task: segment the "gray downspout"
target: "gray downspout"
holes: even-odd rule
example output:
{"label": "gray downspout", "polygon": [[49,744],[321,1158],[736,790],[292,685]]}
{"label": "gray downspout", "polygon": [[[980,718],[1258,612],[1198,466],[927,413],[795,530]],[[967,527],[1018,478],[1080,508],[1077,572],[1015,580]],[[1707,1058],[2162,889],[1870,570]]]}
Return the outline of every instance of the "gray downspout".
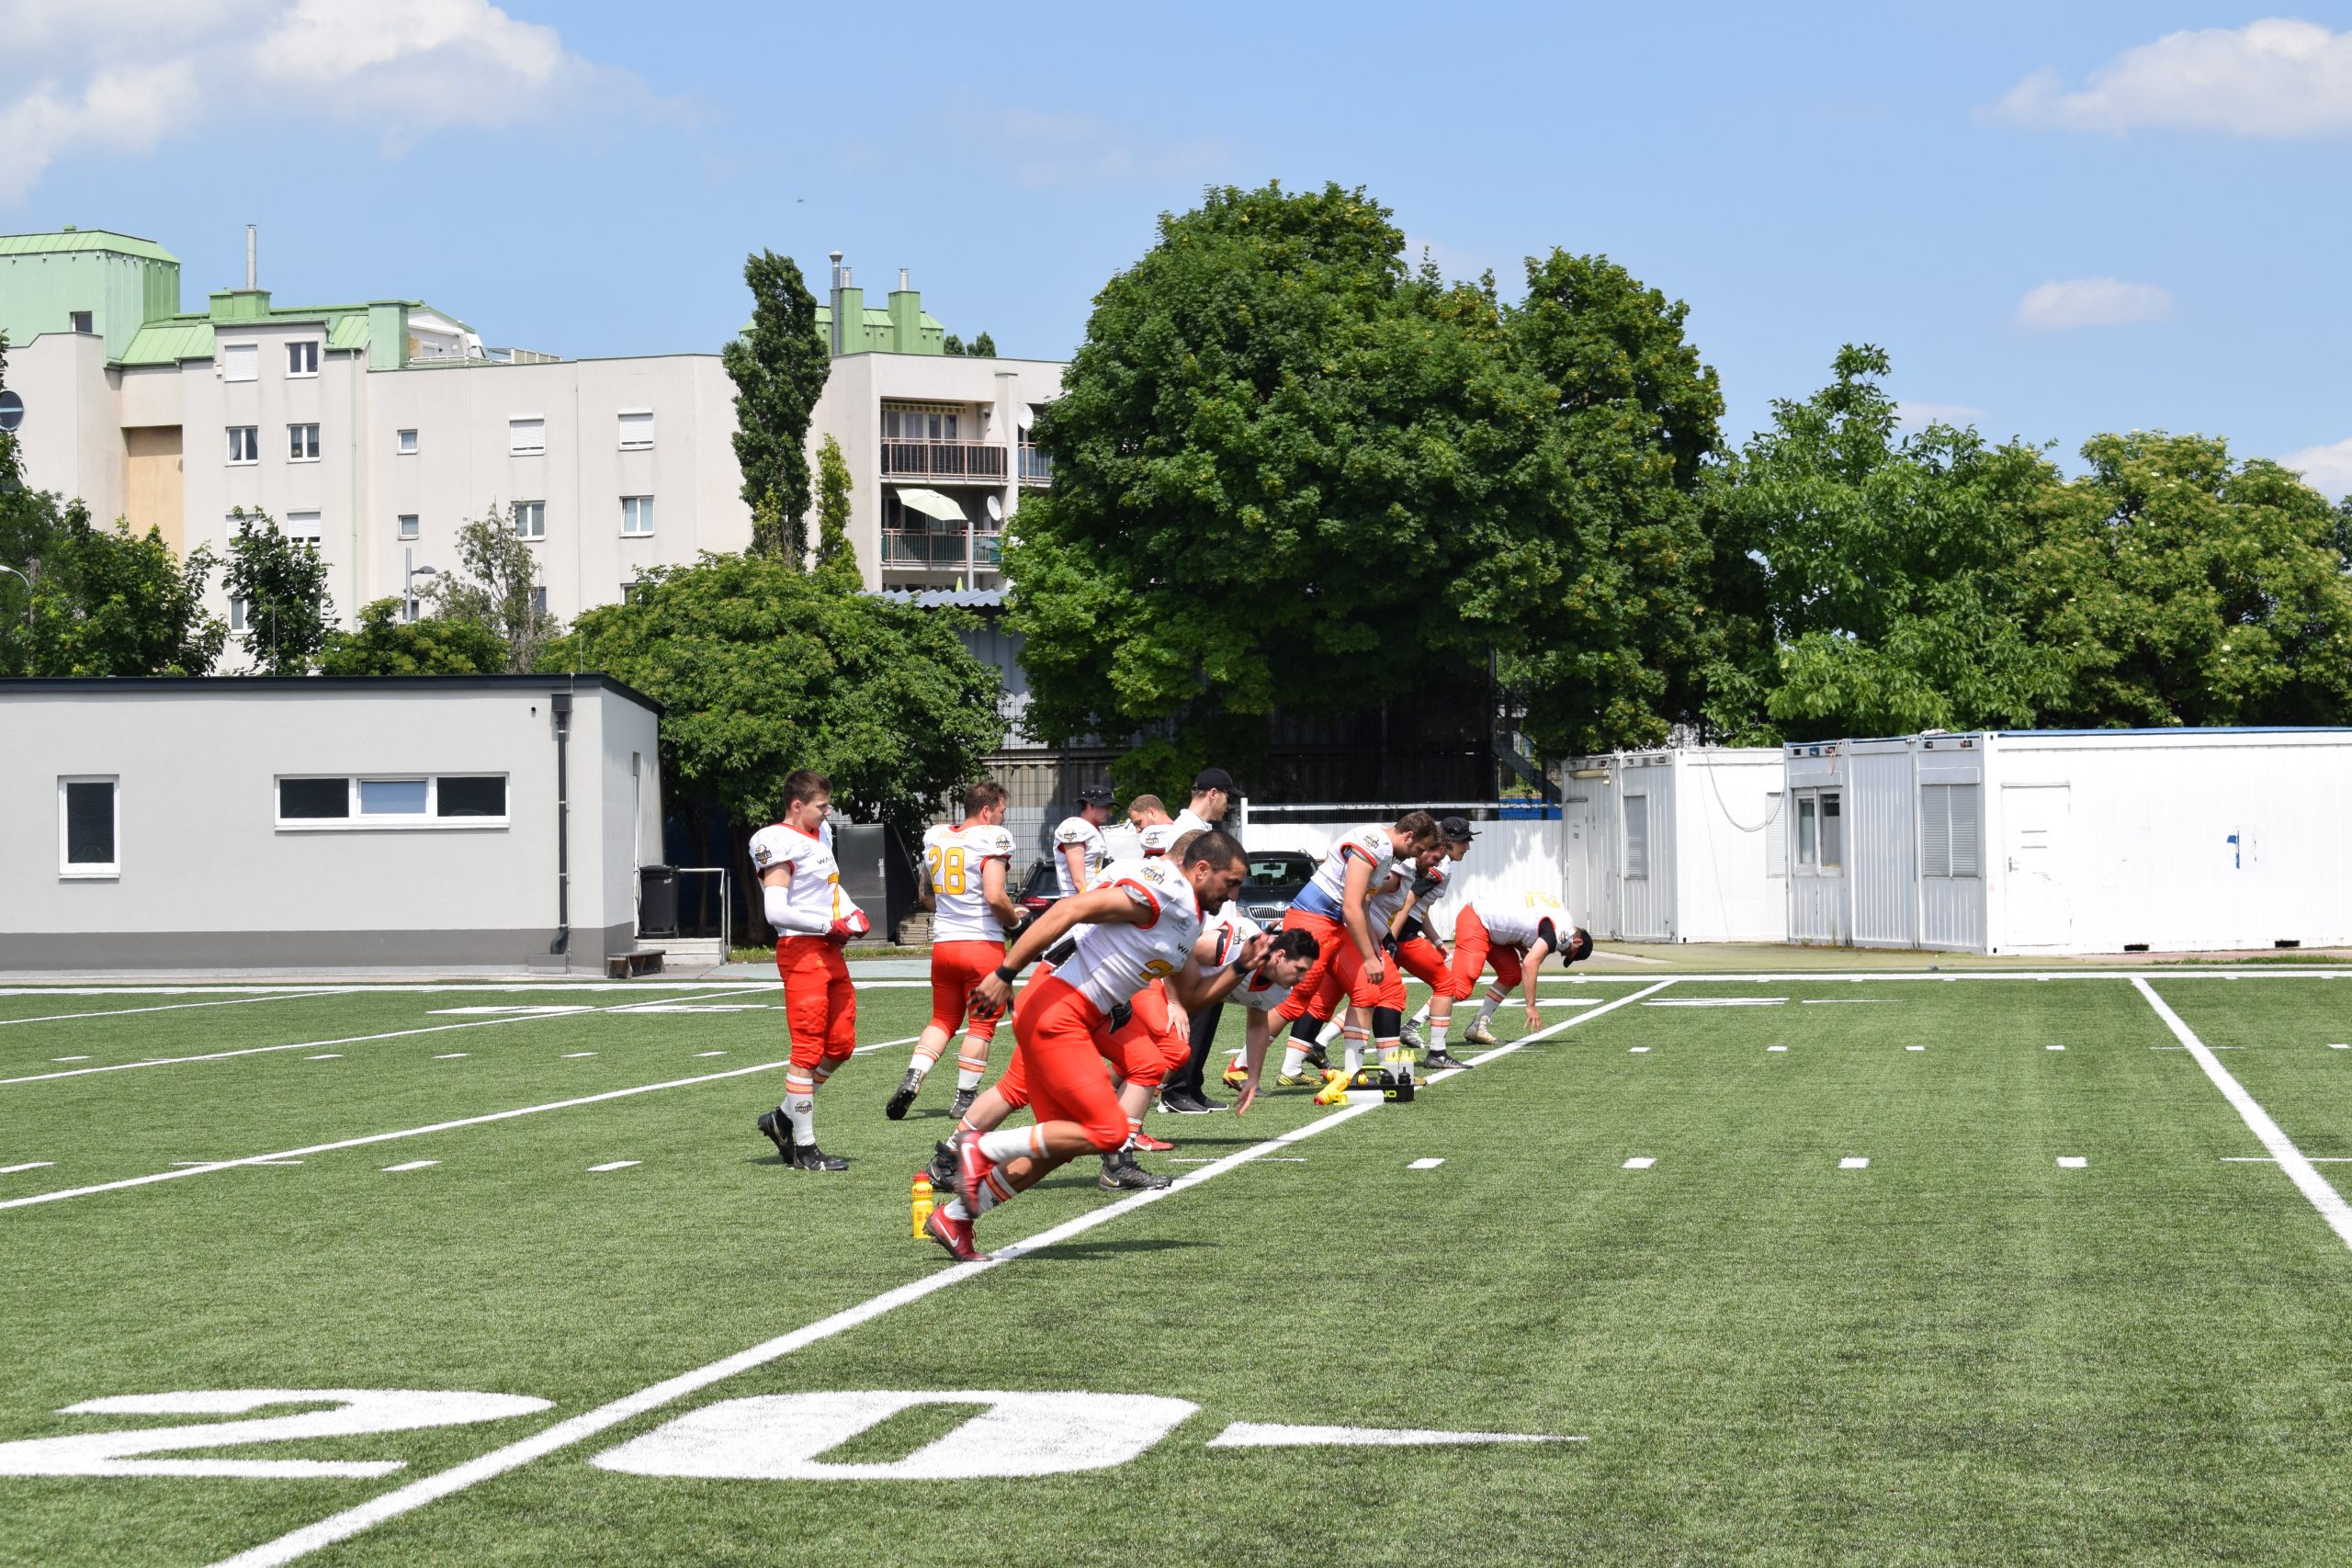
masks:
{"label": "gray downspout", "polygon": [[566,957],[565,969],[569,970],[570,921],[569,918],[568,792],[568,744],[572,711],[572,694],[567,691],[550,694],[551,713],[554,720],[557,749],[558,782],[559,930],[549,952]]}

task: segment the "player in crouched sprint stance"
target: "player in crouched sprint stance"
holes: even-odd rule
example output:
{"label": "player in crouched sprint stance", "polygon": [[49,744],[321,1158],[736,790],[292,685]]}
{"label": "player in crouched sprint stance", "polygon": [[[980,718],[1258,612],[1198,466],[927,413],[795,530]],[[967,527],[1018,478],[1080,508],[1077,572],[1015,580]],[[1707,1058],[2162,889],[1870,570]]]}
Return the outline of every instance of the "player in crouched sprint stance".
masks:
{"label": "player in crouched sprint stance", "polygon": [[1555,951],[1561,953],[1564,967],[1589,956],[1593,941],[1585,930],[1571,924],[1560,901],[1546,892],[1530,891],[1519,896],[1483,897],[1470,900],[1457,918],[1452,969],[1451,1000],[1466,999],[1491,959],[1497,980],[1487,988],[1476,1019],[1463,1037],[1465,1043],[1483,1045],[1497,1044],[1488,1022],[1512,987],[1524,979],[1525,1028],[1532,1033],[1541,1026],[1536,997],[1538,972],[1545,957]]}
{"label": "player in crouched sprint stance", "polygon": [[1239,977],[1230,973],[1207,981],[1192,962],[1206,917],[1220,910],[1247,877],[1239,843],[1220,831],[1199,833],[1165,858],[1113,862],[1088,892],[1057,901],[1012,944],[1003,964],[977,987],[975,1003],[1001,1009],[1011,1003],[1018,975],[1069,934],[1071,952],[1052,974],[1025,987],[1013,1015],[1016,1047],[1010,1069],[1021,1073],[1036,1122],[1030,1127],[956,1134],[957,1197],[926,1221],[926,1232],[959,1261],[980,1260],[973,1232],[978,1217],[1086,1151],[1109,1155],[1128,1142],[1130,1124],[1101,1059],[1113,1054],[1108,1015],[1157,978],[1187,1005],[1205,1007]]}
{"label": "player in crouched sprint stance", "polygon": [[871,930],[867,919],[842,889],[829,827],[830,784],[823,774],[803,768],[786,776],[783,819],[753,835],[750,852],[763,886],[764,915],[778,933],[776,961],[783,984],[791,1052],[783,1102],[757,1119],[757,1129],[776,1145],[786,1164],[802,1170],[843,1171],[849,1162],[820,1151],[813,1133],[814,1091],[854,1052],[856,1000],[842,950],[848,941]]}
{"label": "player in crouched sprint stance", "polygon": [[924,906],[933,911],[931,981],[933,1002],[932,1016],[915,1043],[911,1065],[884,1106],[887,1118],[900,1121],[913,1103],[953,1031],[965,1024],[951,1116],[962,1116],[978,1093],[1000,1015],[971,1004],[972,988],[1003,961],[1007,933],[1018,928],[1022,915],[1007,886],[1013,839],[1003,826],[1007,795],[1001,784],[981,780],[964,791],[965,821],[956,826],[934,825],[923,834]]}

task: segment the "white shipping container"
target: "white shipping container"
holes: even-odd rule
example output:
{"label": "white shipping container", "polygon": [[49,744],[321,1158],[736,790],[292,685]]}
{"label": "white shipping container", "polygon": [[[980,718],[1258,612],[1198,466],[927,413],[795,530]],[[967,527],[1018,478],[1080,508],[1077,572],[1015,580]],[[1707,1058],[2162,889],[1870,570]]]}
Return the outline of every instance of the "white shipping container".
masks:
{"label": "white shipping container", "polygon": [[2352,731],[2341,729],[2180,729],[2174,730],[1996,732],[1791,745],[1783,752],[1791,800],[1789,936],[1794,942],[2027,954],[2241,950],[2352,943],[2352,835],[2344,807],[2352,797]]}
{"label": "white shipping container", "polygon": [[1782,818],[1785,795],[1783,759],[1777,749],[1682,748],[1570,760],[1562,769],[1562,881],[1570,911],[1600,940],[1652,942],[1779,942],[1788,935]]}

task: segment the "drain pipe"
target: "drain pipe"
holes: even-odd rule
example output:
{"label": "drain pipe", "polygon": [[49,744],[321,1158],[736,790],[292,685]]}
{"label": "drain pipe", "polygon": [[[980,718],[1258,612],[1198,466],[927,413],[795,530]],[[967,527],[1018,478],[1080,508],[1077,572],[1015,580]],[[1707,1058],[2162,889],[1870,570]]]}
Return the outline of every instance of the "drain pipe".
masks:
{"label": "drain pipe", "polygon": [[559,930],[549,950],[551,953],[564,955],[569,971],[570,920],[569,917],[568,793],[568,745],[572,712],[572,694],[567,691],[550,694],[550,706],[555,727],[558,778]]}

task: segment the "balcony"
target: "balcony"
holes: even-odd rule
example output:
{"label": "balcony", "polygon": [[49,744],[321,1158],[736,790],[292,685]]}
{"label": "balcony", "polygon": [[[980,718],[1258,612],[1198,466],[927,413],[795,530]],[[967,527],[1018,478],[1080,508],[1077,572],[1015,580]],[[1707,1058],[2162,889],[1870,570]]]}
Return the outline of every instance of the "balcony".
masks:
{"label": "balcony", "polygon": [[913,440],[885,438],[881,445],[881,477],[889,480],[978,483],[1002,486],[1006,474],[1006,450],[1001,445],[938,440]]}
{"label": "balcony", "polygon": [[[939,530],[888,529],[882,530],[882,564],[885,569],[963,571],[966,567],[967,535],[960,531]],[[979,570],[998,570],[1001,558],[1001,531],[983,530],[970,536],[975,565]]]}
{"label": "balcony", "polygon": [[1040,488],[1049,487],[1052,481],[1053,460],[1052,456],[1028,442],[1019,446],[1019,482],[1023,485]]}

